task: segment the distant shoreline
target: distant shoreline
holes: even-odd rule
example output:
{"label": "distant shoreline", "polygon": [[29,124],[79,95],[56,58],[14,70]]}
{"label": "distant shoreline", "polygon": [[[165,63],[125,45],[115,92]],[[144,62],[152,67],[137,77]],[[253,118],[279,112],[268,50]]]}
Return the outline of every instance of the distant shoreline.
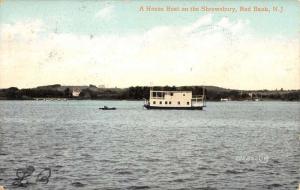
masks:
{"label": "distant shoreline", "polygon": [[[26,99],[0,99],[0,103],[2,101],[28,101],[45,102],[56,102],[73,101],[127,101],[131,102],[137,101],[142,102],[145,100],[135,99],[74,99],[60,100],[53,98],[55,99],[49,100],[44,100]],[[226,102],[300,102],[300,100],[286,100],[270,99],[266,99],[264,100],[257,101],[247,100],[232,100],[224,102],[219,100],[206,100],[206,102],[218,102],[226,104]]]}
{"label": "distant shoreline", "polygon": [[194,95],[201,95],[204,93],[207,101],[248,101],[300,101],[300,90],[245,90],[228,89],[215,86],[181,86],[177,87],[173,86],[156,86],[152,87],[146,86],[138,86],[126,88],[112,88],[96,87],[95,85],[83,86],[63,86],[59,84],[53,84],[55,85],[41,86],[35,88],[19,89],[15,87],[4,89],[0,89],[0,100],[32,100],[41,101],[45,99],[50,100],[92,100],[128,100],[126,101],[148,99],[150,88],[156,90],[171,90],[175,91],[177,90],[192,91]]}

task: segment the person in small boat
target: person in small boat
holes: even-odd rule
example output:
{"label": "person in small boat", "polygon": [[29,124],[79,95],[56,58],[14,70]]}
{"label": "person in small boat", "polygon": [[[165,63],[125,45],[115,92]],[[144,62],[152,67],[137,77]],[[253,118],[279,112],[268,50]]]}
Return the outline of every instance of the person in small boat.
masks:
{"label": "person in small boat", "polygon": [[106,106],[102,107],[104,108],[100,108],[98,109],[107,110],[115,110],[117,108],[113,107],[110,108]]}

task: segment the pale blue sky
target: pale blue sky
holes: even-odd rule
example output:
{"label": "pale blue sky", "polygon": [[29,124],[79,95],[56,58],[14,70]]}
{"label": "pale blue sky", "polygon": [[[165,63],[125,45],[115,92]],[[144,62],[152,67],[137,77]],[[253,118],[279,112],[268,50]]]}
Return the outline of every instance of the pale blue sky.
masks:
{"label": "pale blue sky", "polygon": [[[73,0],[62,0],[58,1],[50,0],[42,0],[38,1],[34,0],[4,0],[4,3],[0,6],[1,18],[1,23],[7,23],[12,24],[16,22],[32,19],[40,19],[48,25],[49,30],[55,30],[57,27],[57,32],[65,32],[85,34],[118,33],[133,33],[146,31],[155,26],[166,25],[175,26],[194,22],[199,17],[205,15],[205,12],[183,13],[182,12],[172,13],[160,12],[142,13],[138,11],[141,6],[163,7],[170,6],[186,7],[197,6],[220,7],[220,6],[240,8],[240,6],[249,7],[247,6],[270,7],[276,6],[285,8],[282,14],[274,13],[267,14],[251,13],[218,13],[214,14],[214,19],[218,20],[218,18],[225,16],[232,20],[242,19],[249,20],[251,26],[258,35],[266,35],[281,34],[287,36],[295,36],[299,31],[300,19],[295,19],[300,17],[299,1],[295,0],[261,1],[246,0],[242,1],[163,1],[95,1]],[[95,14],[103,8],[110,5],[113,6],[113,19],[105,21],[95,18]]]}
{"label": "pale blue sky", "polygon": [[[200,1],[195,0],[185,1],[164,0],[132,1],[128,0],[118,1],[48,0],[0,0],[0,88],[16,86],[21,88],[52,84],[79,85],[96,84],[111,87],[125,87],[139,85],[214,85],[228,88],[245,89],[300,89],[300,47],[299,43],[300,15],[300,1],[295,0],[261,1],[242,0],[238,1]],[[163,7],[198,7],[202,6],[236,8],[237,13],[205,12],[139,12],[140,6]],[[283,12],[260,13],[256,12],[243,13],[239,11],[240,6],[247,7],[274,7],[283,8]]]}

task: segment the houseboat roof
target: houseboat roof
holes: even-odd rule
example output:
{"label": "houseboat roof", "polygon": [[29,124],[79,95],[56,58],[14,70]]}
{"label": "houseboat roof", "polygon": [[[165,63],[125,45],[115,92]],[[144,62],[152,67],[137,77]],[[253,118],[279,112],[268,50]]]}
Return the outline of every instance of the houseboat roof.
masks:
{"label": "houseboat roof", "polygon": [[176,90],[176,91],[162,90],[150,90],[150,92],[182,92],[189,93],[193,91],[180,91]]}

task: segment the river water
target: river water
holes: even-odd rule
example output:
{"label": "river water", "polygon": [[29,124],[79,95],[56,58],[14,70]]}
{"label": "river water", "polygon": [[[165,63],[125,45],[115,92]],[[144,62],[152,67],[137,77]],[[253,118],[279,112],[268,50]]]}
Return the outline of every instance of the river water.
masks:
{"label": "river water", "polygon": [[[296,189],[300,180],[300,102],[208,102],[204,111],[172,110],[144,110],[141,101],[0,101],[0,185],[4,185],[9,189],[107,189],[285,189]],[[31,166],[35,167],[34,173],[27,178],[28,186],[24,188],[11,185],[16,179],[16,169]],[[53,172],[47,185],[36,181],[36,176],[44,167],[50,167]],[[117,110],[105,111],[97,109],[105,105],[117,107]]]}

